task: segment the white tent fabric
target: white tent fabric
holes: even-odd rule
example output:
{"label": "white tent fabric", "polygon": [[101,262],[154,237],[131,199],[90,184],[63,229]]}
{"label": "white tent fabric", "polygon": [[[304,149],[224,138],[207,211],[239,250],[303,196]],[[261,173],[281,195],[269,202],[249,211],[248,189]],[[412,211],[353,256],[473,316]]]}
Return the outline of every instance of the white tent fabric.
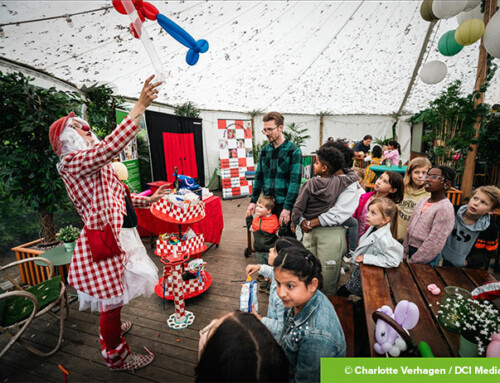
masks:
{"label": "white tent fabric", "polygon": [[[186,49],[165,33],[156,22],[147,21],[146,26],[168,75],[158,101],[171,105],[192,101],[202,109],[248,112],[252,110],[279,110],[285,113],[314,114],[325,112],[336,115],[352,114],[389,115],[398,110],[406,91],[429,24],[419,16],[420,1],[152,1],[159,11],[183,27],[196,39],[205,38],[211,43],[209,51],[201,55],[199,63],[190,68],[185,61]],[[129,18],[111,9],[72,16],[73,28],[69,27],[64,18],[4,26],[5,37],[0,39],[0,57],[31,66],[81,87],[104,81],[116,84],[118,94],[136,98],[141,83],[153,70],[149,59],[139,40],[134,39],[128,31]],[[435,28],[422,65],[431,60],[440,59],[448,65],[448,74],[443,82],[429,86],[417,80],[403,111],[409,115],[422,109],[448,85],[458,79],[462,80],[466,92],[472,91],[475,78],[479,42],[464,48],[457,56],[445,57],[437,53],[437,42],[443,33],[457,27],[456,19],[440,20]],[[111,6],[111,1],[27,1],[19,2],[3,1],[1,5],[0,24],[57,16]],[[497,76],[493,81],[486,97],[487,102],[499,102],[500,82]]]}

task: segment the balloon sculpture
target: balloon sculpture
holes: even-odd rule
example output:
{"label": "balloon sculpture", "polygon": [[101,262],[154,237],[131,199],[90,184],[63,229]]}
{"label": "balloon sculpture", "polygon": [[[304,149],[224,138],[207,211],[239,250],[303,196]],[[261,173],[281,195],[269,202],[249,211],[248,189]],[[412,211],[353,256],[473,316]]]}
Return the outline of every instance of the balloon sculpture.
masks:
{"label": "balloon sculpture", "polygon": [[[375,335],[376,341],[374,348],[377,353],[382,355],[388,353],[392,356],[397,357],[401,352],[406,350],[407,345],[395,330],[387,323],[380,319],[376,323]],[[404,330],[409,330],[415,327],[419,319],[419,311],[417,306],[413,303],[406,300],[401,300],[396,306],[394,313],[390,307],[385,305],[378,310],[386,314],[397,322]]]}
{"label": "balloon sculpture", "polygon": [[157,79],[162,81],[163,73],[160,61],[146,31],[142,26],[146,18],[153,21],[156,20],[163,29],[181,44],[189,48],[186,57],[186,62],[190,65],[195,65],[198,61],[200,53],[205,53],[209,47],[208,41],[202,39],[197,41],[187,32],[181,27],[160,13],[155,6],[147,2],[140,0],[112,0],[113,6],[119,13],[129,15],[132,22],[130,23],[131,33],[135,38],[139,38],[143,44],[150,58],[157,73]]}

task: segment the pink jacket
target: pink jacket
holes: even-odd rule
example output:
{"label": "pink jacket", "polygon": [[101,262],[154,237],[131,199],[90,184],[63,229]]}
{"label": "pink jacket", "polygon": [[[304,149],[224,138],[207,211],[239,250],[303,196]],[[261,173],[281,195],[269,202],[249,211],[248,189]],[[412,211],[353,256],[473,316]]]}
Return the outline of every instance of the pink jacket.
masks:
{"label": "pink jacket", "polygon": [[364,194],[360,196],[358,207],[356,209],[353,215],[354,218],[358,220],[362,212],[364,207],[370,198],[375,192],[374,191],[372,192],[364,193]]}
{"label": "pink jacket", "polygon": [[399,153],[397,149],[390,151],[384,151],[384,155],[385,159],[391,159],[392,163],[392,165],[398,165],[399,163]]}
{"label": "pink jacket", "polygon": [[453,229],[455,221],[455,215],[453,205],[447,198],[435,203],[431,206],[422,214],[421,212],[424,205],[430,197],[426,197],[421,199],[416,205],[407,227],[407,231],[403,245],[405,258],[408,258],[409,252],[409,245],[419,249],[408,261],[410,263],[426,264],[432,261],[442,250],[450,233]]}

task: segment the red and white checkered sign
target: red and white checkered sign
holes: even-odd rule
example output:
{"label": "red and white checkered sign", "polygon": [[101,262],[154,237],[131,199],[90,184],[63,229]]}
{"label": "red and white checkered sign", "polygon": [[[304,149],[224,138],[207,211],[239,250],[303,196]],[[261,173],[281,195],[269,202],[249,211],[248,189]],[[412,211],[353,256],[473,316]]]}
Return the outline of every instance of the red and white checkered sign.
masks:
{"label": "red and white checkered sign", "polygon": [[252,132],[250,120],[222,120],[218,119],[218,130],[220,161],[221,174],[223,197],[225,199],[248,195],[252,193],[252,182],[245,179],[245,172],[255,170],[252,145]]}
{"label": "red and white checkered sign", "polygon": [[164,197],[157,202],[151,205],[150,209],[153,215],[161,219],[168,221],[176,221],[179,223],[191,223],[196,222],[202,220],[205,216],[205,206],[203,202],[201,202],[197,205],[192,205],[185,207],[180,207],[168,201],[166,196]]}
{"label": "red and white checkered sign", "polygon": [[204,245],[204,238],[203,234],[199,234],[194,237],[189,239],[185,241],[180,241],[175,245],[169,244],[158,237],[157,244],[155,254],[159,256],[165,256],[173,254],[175,248],[177,256],[186,252],[193,253],[197,253]]}

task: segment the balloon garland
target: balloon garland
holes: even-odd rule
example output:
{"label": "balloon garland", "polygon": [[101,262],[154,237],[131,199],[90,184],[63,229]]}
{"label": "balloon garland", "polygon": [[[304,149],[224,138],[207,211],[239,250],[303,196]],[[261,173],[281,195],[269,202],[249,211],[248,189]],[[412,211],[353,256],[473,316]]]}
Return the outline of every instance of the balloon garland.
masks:
{"label": "balloon garland", "polygon": [[112,3],[114,8],[121,14],[128,15],[132,21],[130,25],[131,33],[135,38],[139,38],[145,47],[157,72],[159,68],[156,67],[161,63],[151,43],[146,31],[142,26],[146,19],[157,21],[162,28],[177,41],[189,49],[186,56],[186,62],[190,65],[194,65],[198,62],[200,53],[204,53],[208,50],[209,46],[208,42],[203,39],[197,41],[187,32],[181,27],[165,16],[159,13],[158,9],[153,5],[147,2],[140,0],[113,0]]}

